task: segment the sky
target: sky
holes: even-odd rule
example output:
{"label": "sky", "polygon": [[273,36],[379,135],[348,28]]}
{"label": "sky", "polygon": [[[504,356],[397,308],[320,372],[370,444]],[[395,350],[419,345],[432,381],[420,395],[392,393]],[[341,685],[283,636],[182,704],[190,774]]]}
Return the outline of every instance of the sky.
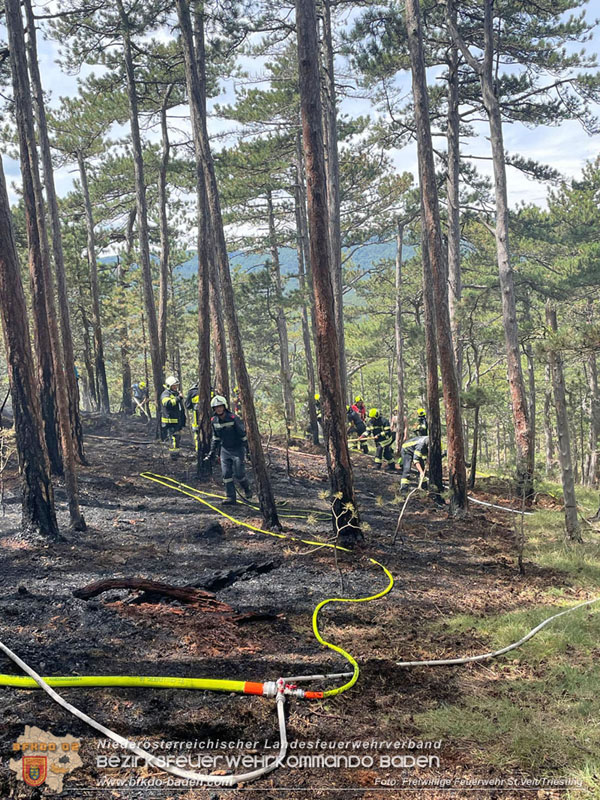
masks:
{"label": "sky", "polygon": [[[566,178],[578,178],[586,161],[600,155],[600,136],[590,137],[577,122],[567,122],[555,127],[541,127],[530,129],[518,123],[504,125],[505,147],[507,151],[548,163]],[[38,46],[42,79],[51,106],[57,104],[60,96],[71,96],[77,93],[77,77],[65,74],[57,64],[58,47],[56,43],[39,37]],[[509,204],[513,207],[524,202],[544,205],[548,186],[528,178],[513,168],[508,169]],[[480,123],[477,127],[478,136],[463,143],[462,150],[464,155],[489,156],[489,144],[486,124]],[[392,154],[392,160],[399,171],[412,171],[416,176],[416,148],[409,146]],[[341,103],[341,111],[350,115],[377,113],[367,99],[344,99]],[[14,187],[20,180],[18,163],[3,153],[3,161],[12,202],[16,197]],[[71,189],[76,169],[67,166],[56,170],[55,177],[58,192],[61,197]],[[231,102],[234,98],[234,82],[223,82],[223,94],[212,102]],[[232,123],[212,118],[210,122],[211,133],[215,134],[232,129]],[[588,52],[596,53],[600,62],[600,31],[596,31],[593,39],[586,47]],[[600,0],[590,0],[587,6],[588,18],[600,17]],[[478,169],[491,177],[492,166],[490,161],[476,160]],[[48,8],[48,3],[37,0],[37,7]],[[159,135],[158,131],[148,134],[151,139],[158,140]],[[180,132],[183,123],[179,118],[175,124]],[[5,32],[0,25],[0,39],[6,39]],[[401,79],[409,91],[408,77]],[[182,113],[179,108],[174,114]]]}

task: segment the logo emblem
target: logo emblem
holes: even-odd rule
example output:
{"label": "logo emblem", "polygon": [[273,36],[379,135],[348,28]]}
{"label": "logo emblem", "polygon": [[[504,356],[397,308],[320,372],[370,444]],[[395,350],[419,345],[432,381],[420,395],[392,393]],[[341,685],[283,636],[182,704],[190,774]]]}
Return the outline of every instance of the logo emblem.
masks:
{"label": "logo emblem", "polygon": [[23,779],[26,784],[36,787],[41,785],[45,780],[47,776],[47,756],[24,756],[22,760]]}

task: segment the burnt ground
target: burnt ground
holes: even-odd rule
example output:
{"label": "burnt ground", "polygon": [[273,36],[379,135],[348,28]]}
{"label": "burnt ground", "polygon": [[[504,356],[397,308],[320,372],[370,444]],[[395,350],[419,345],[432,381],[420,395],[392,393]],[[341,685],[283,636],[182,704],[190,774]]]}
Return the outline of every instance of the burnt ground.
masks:
{"label": "burnt ground", "polygon": [[[194,500],[138,477],[145,469],[194,484],[194,457],[190,445],[178,459],[170,459],[160,443],[141,443],[150,435],[140,419],[86,420],[89,466],[81,469],[81,502],[89,529],[84,533],[68,533],[64,491],[57,487],[58,512],[66,541],[51,545],[30,541],[20,533],[16,474],[5,474],[5,508],[0,520],[0,638],[42,675],[99,674],[160,675],[265,680],[285,675],[347,669],[344,659],[320,647],[311,632],[313,606],[328,596],[366,596],[385,588],[386,577],[362,555],[338,557],[345,584],[342,590],[331,550],[316,549],[258,534],[220,517]],[[409,741],[428,740],[427,731],[418,728],[412,715],[460,696],[460,667],[399,669],[395,661],[483,651],[487,643],[444,629],[443,621],[457,613],[495,614],[532,606],[547,588],[566,583],[563,575],[528,564],[525,580],[516,570],[513,518],[501,512],[472,505],[469,519],[455,523],[427,497],[412,498],[406,511],[400,538],[391,545],[399,508],[393,501],[400,478],[372,471],[370,459],[357,455],[355,461],[362,517],[370,525],[365,552],[385,564],[395,576],[395,587],[387,597],[370,603],[328,605],[319,618],[324,637],[347,648],[360,663],[361,676],[353,691],[326,701],[288,703],[288,738],[296,742],[400,742],[400,750],[358,749],[375,760],[358,768],[282,768],[258,782],[236,790],[217,788],[102,788],[105,778],[169,777],[146,767],[107,770],[96,765],[98,735],[40,692],[0,688],[0,798],[48,796],[24,785],[7,766],[12,745],[28,723],[55,734],[80,737],[84,766],[65,778],[64,796],[100,798],[197,798],[240,797],[253,792],[265,797],[395,797],[405,776],[434,780],[495,779],[495,770],[477,767],[469,750],[450,740],[441,743],[439,769],[404,769],[379,766],[380,755],[414,754]],[[136,741],[247,741],[261,743],[244,752],[259,753],[278,738],[274,702],[259,698],[177,690],[79,688],[62,690],[69,701],[109,727]],[[323,457],[310,457],[311,445],[290,454],[291,476],[286,476],[285,451],[269,448],[275,494],[293,505],[327,510],[327,482]],[[208,612],[197,606],[128,590],[111,590],[87,602],[75,598],[72,591],[100,578],[141,577],[176,585],[213,586],[215,577],[223,579],[215,597],[233,607],[234,613]],[[332,536],[328,522],[283,519],[287,531],[319,539]],[[432,787],[405,795],[435,799],[450,795]],[[257,513],[237,505],[236,516],[259,526]],[[18,669],[3,656],[0,672],[18,673]],[[477,497],[498,500],[492,483]],[[239,577],[227,579],[223,572],[251,567]],[[219,476],[212,485],[199,487],[221,492]],[[506,791],[485,796],[518,797]]]}

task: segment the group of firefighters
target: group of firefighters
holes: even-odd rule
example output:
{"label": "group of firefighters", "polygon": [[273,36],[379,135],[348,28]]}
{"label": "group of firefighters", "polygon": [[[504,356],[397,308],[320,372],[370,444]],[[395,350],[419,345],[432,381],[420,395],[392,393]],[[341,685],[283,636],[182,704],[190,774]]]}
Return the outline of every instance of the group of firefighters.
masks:
{"label": "group of firefighters", "polygon": [[[427,416],[424,408],[419,408],[413,434],[403,442],[397,468],[392,446],[398,432],[405,433],[408,428],[403,416],[396,411],[390,422],[377,408],[366,409],[362,396],[357,395],[352,406],[346,406],[349,438],[352,447],[368,455],[369,451],[368,441],[373,441],[375,446],[374,469],[381,469],[384,464],[389,471],[401,470],[401,492],[408,489],[413,464],[418,472],[421,487],[426,485],[425,470],[429,442]],[[203,460],[210,461],[219,451],[223,479],[227,496],[222,505],[236,504],[235,478],[243,489],[246,498],[250,498],[252,493],[245,471],[245,461],[249,456],[248,443],[244,424],[240,416],[241,404],[237,387],[234,391],[233,411],[229,410],[227,398],[211,389],[210,407],[213,413],[211,420],[212,437],[209,451]],[[186,424],[186,408],[191,414],[191,425],[196,451],[199,446],[199,409],[201,402],[198,385],[192,385],[185,398],[181,392],[179,379],[172,375],[167,378],[160,399],[161,439],[170,441],[172,454],[176,454],[179,449],[181,432]],[[150,418],[148,386],[143,380],[131,386],[136,410]],[[322,413],[319,394],[315,394],[318,424],[321,430]]]}

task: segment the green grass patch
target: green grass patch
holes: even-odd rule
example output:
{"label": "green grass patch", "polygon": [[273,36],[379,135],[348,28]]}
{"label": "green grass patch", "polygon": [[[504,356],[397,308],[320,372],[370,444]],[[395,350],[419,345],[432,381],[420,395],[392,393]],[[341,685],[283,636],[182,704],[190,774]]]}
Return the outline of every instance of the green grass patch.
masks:
{"label": "green grass patch", "polygon": [[[586,789],[568,793],[568,797],[600,799],[600,606],[600,602],[555,620],[519,648],[481,666],[465,667],[458,676],[460,690],[455,703],[444,704],[415,715],[415,721],[426,736],[450,740],[469,751],[471,759],[479,766],[491,765],[509,775],[518,772],[534,777],[568,777],[581,780]],[[467,633],[478,643],[469,653],[496,650],[520,639],[544,619],[581,601],[573,596],[573,590],[600,597],[600,533],[583,528],[584,544],[576,544],[565,539],[563,510],[539,510],[525,521],[525,561],[558,571],[555,585],[536,595],[535,606],[515,609],[507,613],[485,617],[462,614],[440,623],[438,633]],[[590,517],[598,508],[598,492],[579,489],[578,500],[584,514]],[[561,498],[561,485],[546,483],[535,486],[539,491]],[[527,578],[525,574],[523,598],[527,589]]]}

